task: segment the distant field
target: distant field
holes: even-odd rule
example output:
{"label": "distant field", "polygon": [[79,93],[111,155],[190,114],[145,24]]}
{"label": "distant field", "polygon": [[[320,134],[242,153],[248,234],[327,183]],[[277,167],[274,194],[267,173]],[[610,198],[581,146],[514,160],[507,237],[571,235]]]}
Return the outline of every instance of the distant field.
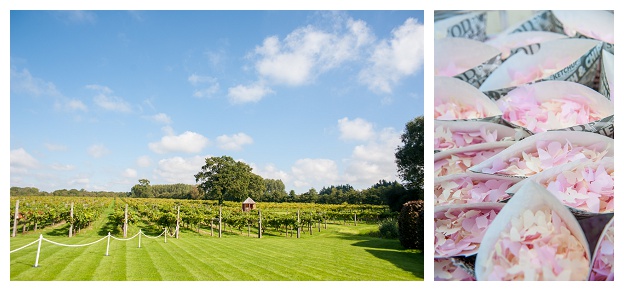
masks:
{"label": "distant field", "polygon": [[[182,231],[179,239],[168,237],[166,244],[162,236],[156,239],[149,239],[143,236],[141,240],[141,248],[138,247],[138,238],[128,241],[110,240],[109,256],[105,256],[107,243],[106,239],[96,244],[83,247],[59,247],[43,240],[38,267],[33,267],[36,257],[37,243],[10,255],[10,280],[15,281],[27,280],[46,281],[52,280],[109,281],[261,281],[388,281],[424,280],[423,254],[418,251],[404,250],[397,240],[383,239],[365,235],[377,229],[375,224],[358,223],[357,225],[328,224],[328,228],[312,234],[302,233],[301,238],[280,236],[276,233],[265,233],[260,240],[252,230],[250,238],[246,231],[233,233],[225,232],[222,238],[211,237],[209,229],[201,234],[187,230]],[[46,239],[65,244],[84,244],[92,242],[102,237],[95,224],[94,229],[83,230],[78,236],[71,238],[66,237],[67,226],[48,228],[10,239],[10,249],[14,250],[38,239],[40,232]],[[136,227],[130,227],[128,238],[139,231]],[[153,237],[159,233],[147,233]]]}

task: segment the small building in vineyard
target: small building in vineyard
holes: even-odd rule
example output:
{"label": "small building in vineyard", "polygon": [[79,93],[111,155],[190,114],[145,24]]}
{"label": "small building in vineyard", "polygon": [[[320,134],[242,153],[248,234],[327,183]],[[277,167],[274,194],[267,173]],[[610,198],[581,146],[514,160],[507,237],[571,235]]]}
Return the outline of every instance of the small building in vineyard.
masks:
{"label": "small building in vineyard", "polygon": [[256,204],[254,200],[252,200],[249,196],[242,204],[242,210],[244,211],[248,211],[253,210],[256,208]]}

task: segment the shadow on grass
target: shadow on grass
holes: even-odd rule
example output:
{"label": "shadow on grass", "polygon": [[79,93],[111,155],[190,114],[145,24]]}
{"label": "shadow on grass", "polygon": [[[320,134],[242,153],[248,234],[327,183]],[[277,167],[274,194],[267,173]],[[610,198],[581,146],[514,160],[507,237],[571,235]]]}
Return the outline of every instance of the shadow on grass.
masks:
{"label": "shadow on grass", "polygon": [[62,226],[51,229],[45,232],[44,234],[48,236],[63,236],[67,237],[69,234],[69,226],[71,226],[67,223]]}
{"label": "shadow on grass", "polygon": [[367,251],[376,257],[390,262],[396,266],[406,271],[413,273],[416,277],[424,279],[424,256],[421,251],[405,249],[400,243],[398,239],[390,239],[378,238],[365,235],[348,235],[344,234],[340,236],[343,239],[356,241],[351,245],[365,248]]}
{"label": "shadow on grass", "polygon": [[105,224],[99,229],[98,234],[100,236],[107,236],[110,231],[110,234],[116,236],[120,234],[120,228],[113,222],[109,220],[106,224]]}
{"label": "shadow on grass", "polygon": [[378,258],[388,261],[392,263],[396,266],[406,271],[413,273],[416,277],[424,279],[424,255],[419,252],[408,252],[392,251],[372,249],[365,250]]}

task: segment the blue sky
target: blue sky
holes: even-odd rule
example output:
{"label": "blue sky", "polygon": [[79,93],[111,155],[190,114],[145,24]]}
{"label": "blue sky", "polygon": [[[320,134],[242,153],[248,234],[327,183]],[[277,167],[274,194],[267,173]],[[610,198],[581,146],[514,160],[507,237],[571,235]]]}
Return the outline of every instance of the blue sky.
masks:
{"label": "blue sky", "polygon": [[23,11],[10,11],[10,185],[23,187],[32,186],[43,190],[72,189],[127,191],[142,178],[149,179],[152,184],[195,183],[193,175],[199,171],[206,157],[227,155],[251,165],[256,173],[265,178],[281,179],[289,189],[301,194],[309,189],[348,183],[358,189],[365,189],[381,179],[396,180],[397,176],[394,154],[406,122],[423,114],[423,64],[424,36],[423,11]]}

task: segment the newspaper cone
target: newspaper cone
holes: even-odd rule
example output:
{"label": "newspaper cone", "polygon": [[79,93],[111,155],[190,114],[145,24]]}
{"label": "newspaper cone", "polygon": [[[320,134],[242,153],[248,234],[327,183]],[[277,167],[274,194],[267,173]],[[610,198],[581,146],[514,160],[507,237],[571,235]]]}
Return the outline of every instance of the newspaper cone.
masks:
{"label": "newspaper cone", "polygon": [[553,167],[578,160],[591,160],[596,161],[606,157],[614,157],[614,139],[605,136],[593,133],[578,131],[550,131],[533,135],[515,143],[492,157],[467,169],[472,172],[507,176],[528,177]]}
{"label": "newspaper cone", "polygon": [[475,273],[477,280],[500,280],[559,281],[586,280],[589,273],[591,255],[588,243],[579,224],[573,215],[555,198],[544,188],[535,182],[529,181],[508,202],[488,228],[481,242],[475,264]]}
{"label": "newspaper cone", "polygon": [[464,81],[473,86],[478,88],[490,74],[501,62],[500,51],[493,47],[478,41],[464,38],[444,38],[435,40],[434,69],[434,76],[441,76],[454,77]]}
{"label": "newspaper cone", "polygon": [[454,174],[465,173],[471,166],[479,164],[494,156],[515,143],[512,141],[499,141],[474,145],[438,152],[434,154],[434,177],[444,176]]}
{"label": "newspaper cone", "polygon": [[613,158],[606,157],[598,161],[586,161],[581,160],[557,166],[534,175],[510,187],[506,192],[509,194],[514,194],[525,184],[531,181],[538,183],[549,191],[579,219],[607,213],[613,213],[614,209],[614,163]]}
{"label": "newspaper cone", "polygon": [[497,100],[519,85],[534,83],[538,81],[553,80],[576,82],[591,87],[598,69],[603,43],[595,40],[569,38],[548,41],[541,44],[538,51],[530,55],[523,52],[519,52],[510,57],[495,70],[482,84],[479,89],[492,99]]}
{"label": "newspaper cone", "polygon": [[434,139],[434,150],[445,150],[489,142],[504,141],[512,141],[519,138],[517,135],[518,131],[510,127],[496,123],[481,121],[458,121],[434,120],[434,126],[435,130]]}
{"label": "newspaper cone", "polygon": [[502,113],[496,104],[476,88],[461,80],[455,78],[440,76],[434,77],[434,104],[435,106],[434,119],[443,120],[472,119],[480,119],[489,117],[500,116]]}
{"label": "newspaper cone", "polygon": [[505,205],[504,203],[470,203],[472,204],[452,205],[448,205],[438,206],[434,208],[435,240],[435,253],[434,258],[441,258],[457,256],[470,256],[476,254],[479,248],[483,235],[497,215]]}
{"label": "newspaper cone", "polygon": [[592,266],[589,278],[590,281],[614,281],[614,220],[612,217],[605,227],[599,239],[595,249],[591,265]]}
{"label": "newspaper cone", "polygon": [[614,48],[614,14],[615,13],[603,10],[553,10],[552,12],[556,21],[556,25],[562,25],[564,33],[571,37],[590,38],[605,42],[604,49],[613,54]]}
{"label": "newspaper cone", "polygon": [[467,204],[489,202],[501,202],[510,198],[511,196],[507,194],[509,188],[522,180],[522,178],[497,176],[477,173],[467,172],[466,173],[456,174],[439,177],[434,179],[434,206]]}
{"label": "newspaper cone", "polygon": [[487,40],[485,43],[490,45],[500,50],[502,54],[502,59],[505,60],[510,56],[520,51],[521,51],[527,54],[532,54],[538,50],[541,43],[552,40],[567,38],[567,35],[545,31],[528,31],[526,32],[520,32],[504,35],[499,35],[494,38]]}
{"label": "newspaper cone", "polygon": [[606,97],[612,101],[613,101],[613,96],[614,74],[614,55],[604,50],[603,49],[602,56],[599,92]]}
{"label": "newspaper cone", "polygon": [[614,114],[613,104],[602,95],[588,87],[574,82],[558,81],[545,81],[532,84],[519,86],[497,101],[497,104],[503,113],[502,118],[511,124],[522,127],[531,133],[543,132],[550,130],[568,129],[574,127],[583,126],[606,118]]}
{"label": "newspaper cone", "polygon": [[465,13],[434,22],[435,37],[436,39],[448,37],[453,37],[466,38],[480,41],[484,41],[486,38],[486,12],[468,12],[470,13]]}

